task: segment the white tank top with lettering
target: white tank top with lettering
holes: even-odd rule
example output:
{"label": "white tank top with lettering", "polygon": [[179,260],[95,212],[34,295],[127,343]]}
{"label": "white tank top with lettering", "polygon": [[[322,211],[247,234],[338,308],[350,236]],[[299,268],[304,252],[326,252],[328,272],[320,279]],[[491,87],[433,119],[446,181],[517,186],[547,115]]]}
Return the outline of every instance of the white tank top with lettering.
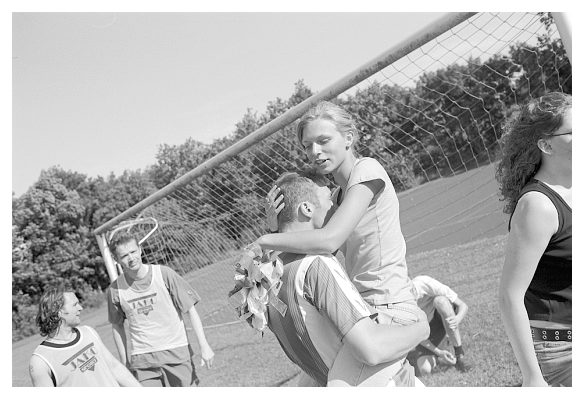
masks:
{"label": "white tank top with lettering", "polygon": [[129,322],[129,333],[131,344],[131,355],[140,354],[172,349],[189,345],[182,317],[175,307],[163,280],[160,265],[149,265],[152,269],[152,282],[145,290],[136,290],[129,286],[123,274],[118,281],[120,304]]}

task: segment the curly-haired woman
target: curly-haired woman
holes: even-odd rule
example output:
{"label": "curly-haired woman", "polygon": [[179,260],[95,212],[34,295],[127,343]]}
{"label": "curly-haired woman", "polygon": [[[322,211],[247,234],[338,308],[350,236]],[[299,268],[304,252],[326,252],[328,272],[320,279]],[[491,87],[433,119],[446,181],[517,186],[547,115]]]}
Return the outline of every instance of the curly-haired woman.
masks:
{"label": "curly-haired woman", "polygon": [[502,159],[497,168],[496,177],[500,185],[500,191],[506,203],[504,211],[510,215],[509,234],[500,286],[499,298],[503,322],[522,374],[523,386],[572,386],[572,172],[572,99],[570,95],[561,93],[549,93],[522,106],[510,121],[502,138]]}

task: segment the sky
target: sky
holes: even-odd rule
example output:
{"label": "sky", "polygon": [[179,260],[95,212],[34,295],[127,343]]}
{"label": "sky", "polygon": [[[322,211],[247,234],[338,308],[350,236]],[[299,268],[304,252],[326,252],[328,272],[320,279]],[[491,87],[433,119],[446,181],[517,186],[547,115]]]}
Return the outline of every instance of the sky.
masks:
{"label": "sky", "polygon": [[18,197],[38,179],[41,171],[55,165],[94,177],[143,168],[155,163],[155,154],[161,144],[177,145],[185,142],[189,136],[206,144],[231,133],[248,108],[262,113],[270,100],[290,97],[295,82],[301,79],[316,93],[444,14],[440,13],[289,13],[214,13],[208,12],[184,13],[88,13],[21,13],[12,13],[12,189]]}

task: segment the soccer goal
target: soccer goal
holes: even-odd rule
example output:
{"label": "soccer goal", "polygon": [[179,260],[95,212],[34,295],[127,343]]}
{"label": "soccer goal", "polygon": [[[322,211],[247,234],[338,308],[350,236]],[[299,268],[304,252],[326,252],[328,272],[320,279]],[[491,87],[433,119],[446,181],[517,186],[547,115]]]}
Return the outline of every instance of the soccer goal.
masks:
{"label": "soccer goal", "polygon": [[233,285],[233,258],[238,250],[267,231],[262,201],[275,179],[283,172],[300,168],[306,159],[296,141],[295,122],[306,110],[321,100],[333,100],[351,112],[358,122],[360,136],[357,150],[360,155],[375,157],[384,165],[399,195],[402,226],[409,254],[504,233],[507,222],[499,202],[493,166],[497,159],[503,122],[518,104],[549,91],[571,92],[570,42],[566,42],[564,21],[548,13],[452,13],[421,29],[376,58],[360,66],[316,94],[305,97],[300,92],[282,102],[288,109],[254,131],[239,135],[239,139],[178,179],[101,226],[95,232],[111,280],[117,276],[117,270],[107,248],[108,234],[122,226],[148,234],[156,220],[156,228],[143,243],[145,262],[169,265],[182,275],[197,274],[196,287],[204,299],[200,312],[206,326],[237,321],[232,309],[228,320],[217,317],[227,305],[227,293]]}

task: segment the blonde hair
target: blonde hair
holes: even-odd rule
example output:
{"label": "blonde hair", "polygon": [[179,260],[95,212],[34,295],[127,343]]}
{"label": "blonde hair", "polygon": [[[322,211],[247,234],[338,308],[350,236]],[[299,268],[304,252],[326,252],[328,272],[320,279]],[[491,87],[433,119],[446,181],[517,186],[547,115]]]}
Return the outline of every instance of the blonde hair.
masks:
{"label": "blonde hair", "polygon": [[354,139],[352,142],[352,150],[355,150],[355,143],[357,142],[358,134],[358,130],[352,117],[349,113],[339,106],[333,103],[326,101],[322,101],[310,109],[300,118],[296,128],[297,138],[300,144],[302,144],[302,139],[303,131],[309,123],[320,119],[331,121],[335,126],[338,131],[342,134],[351,133]]}

